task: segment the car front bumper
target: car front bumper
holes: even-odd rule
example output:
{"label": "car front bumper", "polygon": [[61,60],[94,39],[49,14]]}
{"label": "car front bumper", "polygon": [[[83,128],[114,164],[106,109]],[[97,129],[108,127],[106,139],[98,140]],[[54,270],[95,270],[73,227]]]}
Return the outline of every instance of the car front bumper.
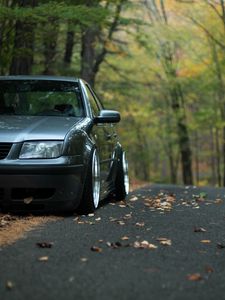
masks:
{"label": "car front bumper", "polygon": [[0,164],[0,203],[1,207],[18,211],[19,210],[37,211],[42,210],[59,211],[75,208],[79,205],[83,189],[84,175],[84,171],[85,169],[83,164],[70,165],[68,164],[49,164],[45,163],[44,165],[40,163],[26,164],[21,165],[21,161],[16,164]]}

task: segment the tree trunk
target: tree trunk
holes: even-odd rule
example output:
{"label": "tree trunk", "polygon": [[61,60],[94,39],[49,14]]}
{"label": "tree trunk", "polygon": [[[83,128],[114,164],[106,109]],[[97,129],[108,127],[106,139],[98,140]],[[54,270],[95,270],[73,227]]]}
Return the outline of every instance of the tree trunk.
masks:
{"label": "tree trunk", "polygon": [[[22,21],[18,20],[15,25],[15,29],[14,46],[13,55],[10,68],[10,74],[18,75],[19,74],[30,74],[32,70],[33,59],[34,37],[34,24],[30,21]],[[23,0],[25,1],[20,0],[17,4],[21,7],[33,7],[37,5],[37,0]]]}
{"label": "tree trunk", "polygon": [[171,92],[172,108],[176,116],[177,128],[178,140],[181,157],[182,174],[183,178],[183,183],[187,185],[192,185],[193,183],[192,168],[192,155],[189,136],[184,111],[184,107],[181,107],[180,101],[181,102],[183,102],[183,97],[182,93],[181,88],[177,83],[174,88],[169,92]]}
{"label": "tree trunk", "polygon": [[194,135],[194,139],[195,151],[195,173],[196,181],[196,185],[199,185],[200,178],[199,173],[199,138],[197,130]]}
{"label": "tree trunk", "polygon": [[[108,53],[107,48],[107,43],[112,40],[113,34],[116,30],[119,23],[121,11],[124,4],[127,0],[119,0],[116,4],[114,16],[106,35],[99,27],[94,25],[86,30],[83,34],[82,39],[81,62],[81,77],[91,84],[90,85],[94,86],[95,82],[95,78],[100,68],[100,66],[104,60],[107,53]],[[100,50],[96,51],[95,43],[98,36],[101,36],[101,46]],[[90,0],[89,6],[91,2]]]}
{"label": "tree trunk", "polygon": [[66,65],[70,65],[72,60],[73,51],[74,43],[74,35],[75,37],[74,31],[68,31],[67,33],[65,49],[64,58],[64,62]]}
{"label": "tree trunk", "polygon": [[215,185],[217,181],[216,178],[216,169],[215,152],[214,135],[213,129],[211,127],[210,132],[210,144],[211,160],[211,170],[212,174],[211,179],[212,177],[211,184],[214,185]]}
{"label": "tree trunk", "polygon": [[49,22],[50,23],[46,24],[47,28],[45,28],[44,37],[43,35],[44,50],[43,55],[44,53],[44,67],[43,74],[48,75],[54,75],[55,73],[54,65],[55,63],[57,51],[57,41],[59,28],[58,23],[55,19],[49,18]]}
{"label": "tree trunk", "polygon": [[176,184],[177,182],[177,171],[175,167],[174,158],[172,154],[172,151],[169,156],[170,173],[170,180],[172,184]]}
{"label": "tree trunk", "polygon": [[95,61],[95,47],[96,29],[94,28],[88,28],[84,33],[82,37],[82,41],[81,60],[81,78],[82,78],[88,82],[91,86],[94,86],[95,80],[95,74],[93,71],[93,69]]}
{"label": "tree trunk", "polygon": [[217,171],[217,178],[218,186],[221,187],[222,185],[222,179],[220,167],[221,161],[220,151],[219,134],[219,130],[220,129],[216,128],[215,138],[216,142],[215,145],[216,143],[216,155],[217,169],[216,167]]}
{"label": "tree trunk", "polygon": [[[212,53],[212,57],[215,67],[215,72],[217,77],[218,85],[217,92],[221,117],[223,124],[225,121],[225,90],[223,78],[222,67],[220,63],[217,51],[217,48],[214,42],[215,41],[209,40],[211,45]],[[222,145],[223,168],[223,186],[225,186],[225,126],[223,126]]]}
{"label": "tree trunk", "polygon": [[182,172],[183,176],[183,183],[187,185],[191,185],[193,184],[192,171],[192,160],[191,156],[192,156],[189,137],[187,127],[183,120],[179,120],[177,125],[178,127],[178,133],[179,143],[181,155]]}

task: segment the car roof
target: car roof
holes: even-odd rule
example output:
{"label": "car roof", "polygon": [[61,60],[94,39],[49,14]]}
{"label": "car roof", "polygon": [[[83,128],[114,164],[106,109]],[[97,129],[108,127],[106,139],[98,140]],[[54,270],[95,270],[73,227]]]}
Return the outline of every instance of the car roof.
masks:
{"label": "car roof", "polygon": [[74,82],[78,82],[79,80],[79,78],[71,77],[61,76],[57,76],[39,75],[11,75],[7,76],[0,76],[0,80],[31,80],[56,81],[63,81]]}

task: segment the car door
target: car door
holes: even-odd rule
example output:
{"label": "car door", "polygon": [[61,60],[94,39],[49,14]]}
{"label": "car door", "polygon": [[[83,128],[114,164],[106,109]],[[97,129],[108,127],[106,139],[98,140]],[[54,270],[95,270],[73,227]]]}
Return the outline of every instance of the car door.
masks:
{"label": "car door", "polygon": [[[100,160],[101,179],[101,183],[103,196],[108,193],[108,184],[109,184],[107,180],[109,175],[110,167],[112,159],[113,146],[113,142],[112,138],[113,138],[111,126],[111,124],[108,124],[105,123],[101,124],[95,124],[92,130],[92,134],[97,146],[98,151]],[[102,104],[96,96],[93,91],[88,84],[85,84],[86,95],[87,95],[90,105],[92,116],[93,118],[98,116],[103,108]]]}

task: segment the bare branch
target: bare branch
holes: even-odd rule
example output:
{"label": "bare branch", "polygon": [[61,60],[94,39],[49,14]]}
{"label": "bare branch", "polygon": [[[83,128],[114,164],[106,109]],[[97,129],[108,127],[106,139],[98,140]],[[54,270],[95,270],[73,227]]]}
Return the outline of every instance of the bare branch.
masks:
{"label": "bare branch", "polygon": [[225,49],[225,45],[222,43],[212,35],[208,29],[203,26],[205,25],[203,25],[192,17],[189,17],[195,25],[196,25],[202,29],[211,40],[212,40],[219,46],[223,49]]}
{"label": "bare branch", "polygon": [[168,21],[168,20],[165,8],[164,1],[162,0],[160,0],[160,3],[163,16],[164,20],[167,25]]}
{"label": "bare branch", "polygon": [[107,37],[104,42],[103,45],[102,49],[100,53],[96,58],[95,64],[94,64],[93,68],[93,72],[96,73],[99,69],[100,65],[103,61],[107,53],[108,53],[107,48],[107,42],[112,40],[113,33],[114,33],[119,23],[120,16],[122,9],[123,5],[126,0],[119,0],[121,1],[117,4],[115,13],[113,21],[109,29]]}
{"label": "bare branch", "polygon": [[117,67],[111,64],[106,60],[105,61],[105,62],[107,65],[109,67],[115,72],[118,74],[119,74],[119,76],[125,80],[126,80],[126,82],[133,84],[138,84],[149,87],[153,85],[149,82],[145,82],[134,80],[132,78],[132,80],[122,73],[121,69],[120,69]]}
{"label": "bare branch", "polygon": [[223,19],[223,15],[221,15],[219,11],[216,7],[217,6],[213,5],[213,3],[207,1],[207,2],[209,5],[214,11],[220,19],[222,19],[223,22],[224,20]]}

